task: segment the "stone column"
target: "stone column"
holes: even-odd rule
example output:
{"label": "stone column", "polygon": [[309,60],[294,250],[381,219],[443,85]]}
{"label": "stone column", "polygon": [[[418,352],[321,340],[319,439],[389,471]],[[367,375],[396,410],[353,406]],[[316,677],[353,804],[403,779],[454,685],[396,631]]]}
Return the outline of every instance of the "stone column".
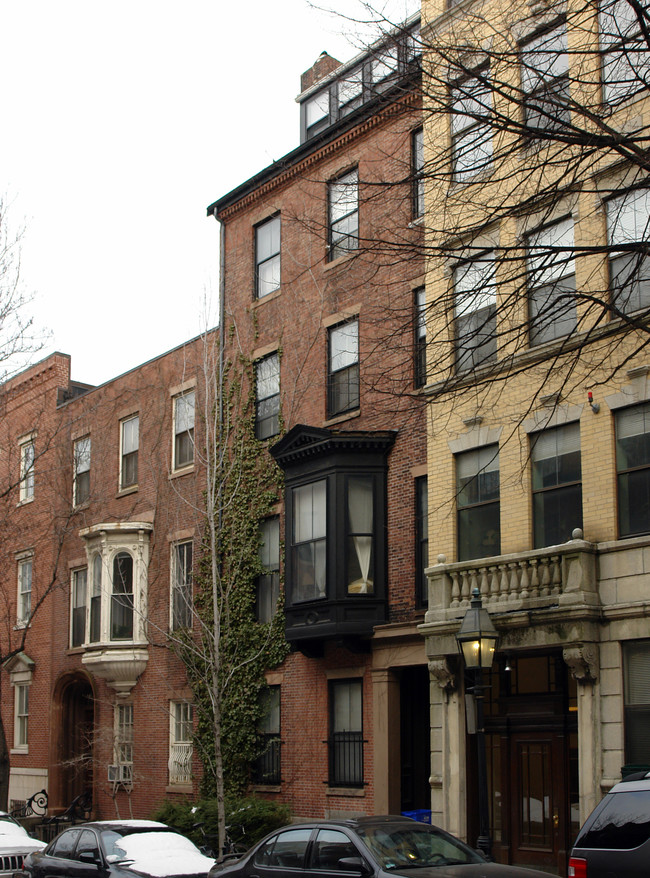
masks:
{"label": "stone column", "polygon": [[431,784],[432,822],[462,838],[467,837],[466,763],[465,752],[466,742],[464,705],[455,675],[448,657],[440,656],[429,660],[431,719]]}
{"label": "stone column", "polygon": [[601,798],[602,760],[601,733],[601,708],[599,676],[598,645],[594,643],[584,643],[565,648],[563,652],[563,657],[577,683],[578,721],[578,753],[580,824],[584,821]]}
{"label": "stone column", "polygon": [[390,669],[371,670],[373,689],[373,731],[374,785],[374,811],[368,813],[383,814],[399,814],[401,810],[400,767],[400,696],[399,681]]}

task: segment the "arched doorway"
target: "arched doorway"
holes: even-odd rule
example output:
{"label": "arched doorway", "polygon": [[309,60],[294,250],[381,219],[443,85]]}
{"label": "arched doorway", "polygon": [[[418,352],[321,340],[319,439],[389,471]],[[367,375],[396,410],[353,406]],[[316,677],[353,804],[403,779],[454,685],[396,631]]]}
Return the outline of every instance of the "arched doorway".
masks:
{"label": "arched doorway", "polygon": [[76,797],[93,790],[93,755],[95,720],[94,715],[94,693],[89,679],[84,674],[63,678],[56,687],[55,696],[55,711],[58,716],[58,739],[56,743],[57,756],[56,763],[56,780],[52,787],[50,805],[57,810],[65,809]]}

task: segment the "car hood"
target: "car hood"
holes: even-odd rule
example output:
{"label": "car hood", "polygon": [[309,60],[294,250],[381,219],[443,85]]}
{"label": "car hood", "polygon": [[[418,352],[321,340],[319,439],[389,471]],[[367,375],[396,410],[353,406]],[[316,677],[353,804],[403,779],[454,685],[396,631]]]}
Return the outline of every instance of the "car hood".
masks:
{"label": "car hood", "polygon": [[126,852],[126,857],[114,863],[121,869],[127,869],[140,875],[156,878],[180,878],[180,876],[206,876],[209,870],[214,864],[214,860],[203,855],[190,840],[172,833],[158,832],[154,833],[140,833],[124,836],[118,844]]}
{"label": "car hood", "polygon": [[46,847],[46,842],[32,838],[25,833],[17,832],[15,833],[0,833],[0,855],[7,855],[20,853],[25,854],[40,851]]}
{"label": "car hood", "polygon": [[492,862],[486,863],[440,866],[421,868],[409,868],[384,871],[380,874],[386,878],[390,876],[401,876],[401,878],[550,878],[548,873],[516,866],[510,866]]}

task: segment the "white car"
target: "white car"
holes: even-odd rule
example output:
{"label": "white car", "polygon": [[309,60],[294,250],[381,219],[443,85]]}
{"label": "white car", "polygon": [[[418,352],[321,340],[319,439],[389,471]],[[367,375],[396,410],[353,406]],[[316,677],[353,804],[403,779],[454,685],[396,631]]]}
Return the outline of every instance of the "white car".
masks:
{"label": "white car", "polygon": [[46,846],[45,842],[32,838],[27,832],[23,826],[7,813],[0,811],[0,875],[12,875],[14,871],[22,869],[24,858],[30,853],[42,850]]}

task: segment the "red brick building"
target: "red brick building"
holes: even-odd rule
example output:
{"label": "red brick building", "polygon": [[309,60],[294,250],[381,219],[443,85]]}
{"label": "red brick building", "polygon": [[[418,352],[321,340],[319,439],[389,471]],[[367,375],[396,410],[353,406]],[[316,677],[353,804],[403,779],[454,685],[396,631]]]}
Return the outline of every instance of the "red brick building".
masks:
{"label": "red brick building", "polygon": [[0,466],[2,470],[1,584],[3,597],[3,657],[23,646],[5,665],[2,715],[10,756],[10,803],[22,802],[39,789],[47,789],[51,813],[62,810],[78,795],[92,789],[95,812],[105,816],[147,815],[170,794],[192,793],[197,767],[192,761],[192,706],[183,668],[169,649],[168,632],[183,623],[191,587],[192,556],[202,533],[196,509],[204,478],[194,443],[194,409],[198,400],[197,365],[204,342],[198,338],[95,389],[70,381],[70,357],[56,353],[1,386]]}
{"label": "red brick building", "polygon": [[259,583],[258,611],[263,619],[274,610],[281,571],[285,588],[285,632],[293,651],[281,667],[268,674],[272,704],[265,729],[271,743],[255,774],[255,789],[289,802],[296,817],[381,812],[430,808],[428,660],[416,625],[423,620],[426,591],[423,573],[426,555],[426,437],[421,382],[422,226],[419,22],[414,20],[346,65],[323,54],[300,82],[301,143],[296,149],[207,208],[221,225],[223,318],[238,349],[253,362],[256,376],[257,431],[285,474],[285,488],[274,517],[260,524],[269,573]]}

